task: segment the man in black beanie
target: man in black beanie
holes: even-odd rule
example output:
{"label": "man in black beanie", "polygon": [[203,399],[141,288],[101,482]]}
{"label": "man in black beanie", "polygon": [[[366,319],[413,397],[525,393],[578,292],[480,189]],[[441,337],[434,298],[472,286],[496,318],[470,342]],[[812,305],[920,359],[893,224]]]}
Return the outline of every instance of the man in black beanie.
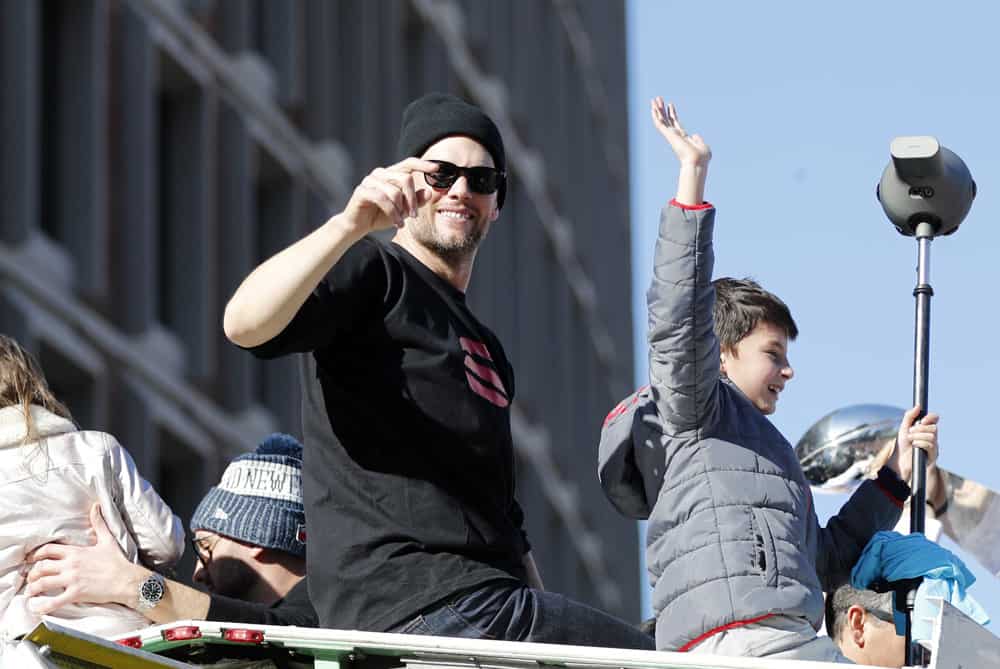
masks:
{"label": "man in black beanie", "polygon": [[[310,597],[324,627],[652,649],[651,639],[620,620],[542,589],[514,493],[514,458],[510,421],[515,376],[498,339],[470,310],[464,301],[477,250],[504,203],[507,184],[504,145],[495,123],[479,109],[453,96],[435,93],[416,99],[404,111],[398,146],[400,162],[371,171],[355,189],[345,209],[305,237],[263,263],[247,277],[226,306],[224,325],[227,338],[262,359],[303,352],[304,500],[310,532],[307,565]],[[391,244],[366,235],[395,227]]]}

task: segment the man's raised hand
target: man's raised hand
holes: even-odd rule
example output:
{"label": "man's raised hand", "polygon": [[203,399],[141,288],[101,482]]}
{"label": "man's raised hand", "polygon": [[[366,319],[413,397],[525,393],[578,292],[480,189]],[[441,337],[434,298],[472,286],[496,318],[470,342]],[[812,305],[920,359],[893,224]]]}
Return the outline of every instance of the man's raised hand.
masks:
{"label": "man's raised hand", "polygon": [[419,207],[426,203],[430,196],[429,187],[425,185],[422,174],[437,171],[437,164],[423,159],[411,157],[385,168],[381,167],[375,169],[365,177],[355,189],[344,211],[344,218],[362,235],[378,230],[393,227],[402,227],[405,219],[415,217]]}

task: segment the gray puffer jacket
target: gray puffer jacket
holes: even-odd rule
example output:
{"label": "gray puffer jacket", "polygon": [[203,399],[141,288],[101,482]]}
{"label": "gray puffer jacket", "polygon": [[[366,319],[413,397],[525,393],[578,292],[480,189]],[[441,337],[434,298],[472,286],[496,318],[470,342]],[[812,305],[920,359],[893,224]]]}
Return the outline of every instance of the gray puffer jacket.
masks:
{"label": "gray puffer jacket", "polygon": [[651,385],[629,396],[609,414],[601,434],[599,474],[605,493],[620,511],[635,518],[649,518],[646,560],[652,584],[658,649],[686,650],[725,627],[753,622],[774,614],[805,618],[818,628],[823,616],[823,590],[850,569],[873,534],[896,524],[909,487],[886,468],[877,480],[865,482],[824,529],[819,526],[809,487],[790,444],[738,388],[719,376],[719,347],[714,331],[712,308],[715,297],[711,279],[714,259],[712,237],[715,210],[709,206],[684,209],[672,202],[663,212],[655,253],[654,277],[648,294]]}

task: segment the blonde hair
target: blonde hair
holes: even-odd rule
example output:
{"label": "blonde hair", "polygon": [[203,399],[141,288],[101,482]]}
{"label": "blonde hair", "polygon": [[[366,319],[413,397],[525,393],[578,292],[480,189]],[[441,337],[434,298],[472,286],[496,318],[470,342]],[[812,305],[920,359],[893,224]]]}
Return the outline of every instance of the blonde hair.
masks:
{"label": "blonde hair", "polygon": [[69,411],[52,393],[36,359],[13,339],[0,333],[0,409],[14,406],[19,407],[25,418],[26,432],[23,444],[39,441],[39,435],[30,408],[32,404],[40,406],[52,413],[72,421]]}

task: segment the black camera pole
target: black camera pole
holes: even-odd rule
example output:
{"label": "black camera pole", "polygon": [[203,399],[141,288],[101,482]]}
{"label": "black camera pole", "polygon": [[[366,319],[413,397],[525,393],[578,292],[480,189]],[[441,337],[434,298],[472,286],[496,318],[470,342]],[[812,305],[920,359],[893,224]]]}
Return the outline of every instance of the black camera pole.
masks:
{"label": "black camera pole", "polygon": [[[926,415],[928,407],[929,346],[930,334],[930,302],[933,292],[930,282],[930,245],[935,232],[933,227],[928,221],[916,224],[915,231],[918,247],[917,270],[917,282],[913,292],[915,299],[914,370],[913,385],[913,404],[920,407],[919,419]],[[927,453],[921,448],[912,448],[912,458],[910,521],[910,532],[923,533],[925,529]],[[922,649],[918,649],[912,641],[912,616],[917,588],[920,583],[919,579],[914,583],[908,584],[904,602],[897,602],[906,615],[905,635],[906,661],[907,666],[915,666],[918,660],[922,661]]]}
{"label": "black camera pole", "polygon": [[[916,235],[918,246],[917,283],[913,292],[916,301],[915,312],[913,403],[921,409],[918,419],[926,415],[928,406],[929,341],[930,337],[930,300],[934,293],[929,281],[930,265],[930,246],[933,234],[933,227],[928,223],[921,223],[916,226]],[[914,448],[911,486],[913,495],[910,509],[911,531],[923,533],[925,528],[926,476],[927,453],[922,449]]]}
{"label": "black camera pole", "polygon": [[[948,235],[955,232],[967,214],[975,197],[976,185],[963,161],[953,152],[941,146],[935,138],[928,136],[906,136],[893,139],[890,145],[891,161],[884,171],[876,191],[877,198],[892,223],[902,235],[915,237],[918,243],[917,284],[913,293],[916,301],[913,397],[914,404],[920,407],[920,419],[926,414],[928,406],[928,392],[930,301],[933,291],[929,283],[930,243],[935,236]],[[911,667],[924,662],[923,648],[912,643],[912,616],[917,588],[921,578],[884,584],[896,592],[896,607],[905,612],[906,664]],[[912,532],[923,534],[925,527],[926,481],[927,453],[919,448],[914,448],[912,457],[910,526]]]}

